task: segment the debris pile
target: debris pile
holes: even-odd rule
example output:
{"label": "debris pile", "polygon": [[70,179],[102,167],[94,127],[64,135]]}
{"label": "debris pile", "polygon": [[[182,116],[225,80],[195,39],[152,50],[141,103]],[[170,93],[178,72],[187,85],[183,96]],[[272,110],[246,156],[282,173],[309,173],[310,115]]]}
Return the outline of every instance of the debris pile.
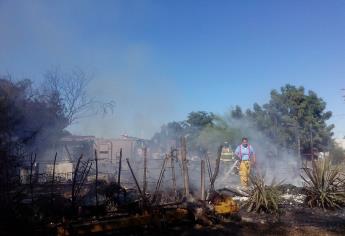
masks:
{"label": "debris pile", "polygon": [[[235,195],[214,190],[214,184],[218,174],[221,151],[220,146],[213,171],[210,160],[207,159],[210,183],[205,184],[205,160],[201,160],[200,177],[200,188],[190,185],[188,164],[185,139],[181,138],[181,150],[172,149],[170,153],[165,155],[159,173],[158,178],[153,188],[149,188],[147,178],[150,169],[147,164],[147,149],[143,150],[144,158],[142,164],[144,165],[143,184],[139,183],[138,173],[127,157],[126,162],[130,175],[133,184],[131,188],[124,186],[121,182],[128,182],[120,175],[124,167],[123,163],[119,164],[117,182],[105,183],[98,180],[96,174],[95,188],[84,193],[80,190],[84,183],[85,176],[89,173],[90,167],[87,163],[80,167],[80,158],[77,164],[72,185],[72,208],[75,214],[67,220],[55,224],[58,235],[81,235],[95,233],[116,232],[129,229],[161,227],[183,222],[207,226],[218,223],[228,217],[238,213],[240,209],[239,204],[231,197]],[[85,203],[86,199],[94,199],[94,207],[96,211],[87,212],[87,208]],[[177,182],[174,166],[176,161],[181,171],[181,182]],[[172,184],[167,187],[165,181],[171,172]],[[179,187],[181,183],[183,187]]]}

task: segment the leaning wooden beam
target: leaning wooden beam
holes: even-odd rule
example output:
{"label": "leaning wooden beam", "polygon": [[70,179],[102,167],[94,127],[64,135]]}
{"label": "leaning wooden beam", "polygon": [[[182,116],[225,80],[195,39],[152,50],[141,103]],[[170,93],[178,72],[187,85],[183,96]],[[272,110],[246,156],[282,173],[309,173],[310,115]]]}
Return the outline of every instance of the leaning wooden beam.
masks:
{"label": "leaning wooden beam", "polygon": [[95,184],[95,194],[96,204],[96,208],[98,208],[98,163],[97,150],[95,150],[95,165],[96,169]]}
{"label": "leaning wooden beam", "polygon": [[216,163],[215,169],[213,175],[211,179],[210,191],[213,191],[214,189],[214,184],[216,179],[218,175],[220,162],[220,159],[223,146],[221,144],[218,149]]}
{"label": "leaning wooden beam", "polygon": [[145,147],[143,148],[144,160],[144,166],[143,181],[143,193],[146,194],[147,184],[147,147]]}
{"label": "leaning wooden beam", "polygon": [[78,160],[74,172],[72,184],[72,208],[75,209],[76,192],[75,190],[77,178],[78,171],[81,159],[82,159],[83,155],[82,153]]}
{"label": "leaning wooden beam", "polygon": [[161,183],[163,179],[165,171],[165,167],[167,162],[168,157],[166,154],[166,158],[165,156],[162,167],[160,173],[158,180],[156,184],[156,186],[155,191],[153,195],[152,200],[151,202],[154,203],[156,199],[158,192],[160,188]]}
{"label": "leaning wooden beam", "polygon": [[[117,183],[120,188],[121,184],[120,182],[121,180],[121,176],[122,160],[122,148],[120,148],[119,160],[118,173]],[[119,202],[119,197],[120,191],[118,191],[117,194],[117,202]]]}
{"label": "leaning wooden beam", "polygon": [[139,184],[131,166],[128,158],[126,158],[127,163],[133,178],[135,182],[135,183],[140,195],[142,198],[145,204],[146,204],[146,197],[141,190]]}

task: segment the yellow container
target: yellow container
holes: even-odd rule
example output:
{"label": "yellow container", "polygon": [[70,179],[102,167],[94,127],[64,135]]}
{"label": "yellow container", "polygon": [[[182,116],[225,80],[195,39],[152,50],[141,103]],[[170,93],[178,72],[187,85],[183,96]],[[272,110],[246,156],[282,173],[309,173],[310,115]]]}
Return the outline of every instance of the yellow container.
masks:
{"label": "yellow container", "polygon": [[226,214],[235,213],[239,211],[239,207],[237,203],[230,197],[227,197],[225,200],[218,203],[214,205],[215,211],[218,214]]}

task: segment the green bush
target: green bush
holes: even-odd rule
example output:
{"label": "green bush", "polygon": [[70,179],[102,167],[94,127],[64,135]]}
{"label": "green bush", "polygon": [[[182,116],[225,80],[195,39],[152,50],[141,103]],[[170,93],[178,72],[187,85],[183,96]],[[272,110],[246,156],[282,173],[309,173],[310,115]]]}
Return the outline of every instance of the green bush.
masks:
{"label": "green bush", "polygon": [[281,193],[278,188],[279,184],[275,184],[274,181],[270,186],[266,185],[264,180],[264,176],[259,175],[249,177],[253,186],[247,191],[248,195],[248,199],[244,205],[248,207],[246,211],[250,212],[254,211],[259,213],[260,212],[273,213],[278,212],[278,206],[281,197]]}
{"label": "green bush", "polygon": [[302,168],[303,172],[301,176],[304,182],[304,186],[306,194],[306,203],[311,207],[321,207],[324,209],[328,209],[341,208],[345,203],[345,195],[344,180],[345,182],[344,174],[340,166],[332,165],[330,159],[320,159],[322,160],[313,161],[311,169],[306,167]]}

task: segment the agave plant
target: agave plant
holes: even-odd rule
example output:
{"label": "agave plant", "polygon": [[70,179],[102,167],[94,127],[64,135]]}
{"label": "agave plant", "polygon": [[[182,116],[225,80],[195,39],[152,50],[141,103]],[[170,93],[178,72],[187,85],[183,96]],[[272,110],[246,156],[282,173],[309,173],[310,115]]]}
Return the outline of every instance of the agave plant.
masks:
{"label": "agave plant", "polygon": [[323,160],[312,161],[312,168],[306,167],[302,168],[303,172],[301,176],[304,182],[304,187],[306,194],[306,202],[309,207],[321,207],[324,209],[329,209],[340,208],[345,205],[345,178],[344,174],[339,166],[334,166],[329,159],[321,159]]}
{"label": "agave plant", "polygon": [[278,205],[280,201],[281,193],[278,189],[280,183],[276,184],[275,181],[272,181],[271,185],[265,185],[264,175],[254,175],[250,177],[252,185],[250,189],[246,191],[248,194],[248,199],[244,205],[248,207],[246,211],[250,212],[254,211],[259,213],[260,212],[273,213],[278,211]]}

